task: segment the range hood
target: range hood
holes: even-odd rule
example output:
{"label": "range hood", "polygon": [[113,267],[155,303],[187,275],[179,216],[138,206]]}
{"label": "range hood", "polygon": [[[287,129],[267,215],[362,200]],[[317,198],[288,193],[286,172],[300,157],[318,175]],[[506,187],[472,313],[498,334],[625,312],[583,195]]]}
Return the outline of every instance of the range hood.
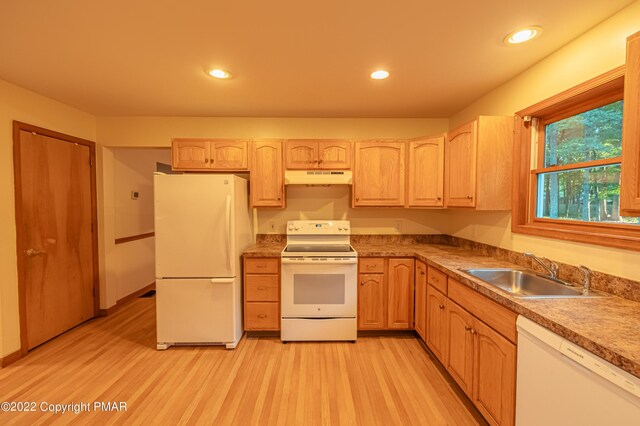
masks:
{"label": "range hood", "polygon": [[348,170],[285,170],[285,185],[301,184],[306,185],[330,185],[339,184],[352,185],[352,171]]}

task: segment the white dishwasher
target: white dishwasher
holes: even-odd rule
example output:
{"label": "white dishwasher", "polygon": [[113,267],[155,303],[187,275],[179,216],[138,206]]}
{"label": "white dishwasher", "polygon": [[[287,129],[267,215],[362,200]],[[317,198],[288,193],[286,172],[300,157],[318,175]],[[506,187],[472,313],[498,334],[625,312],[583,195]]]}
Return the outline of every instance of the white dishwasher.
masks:
{"label": "white dishwasher", "polygon": [[586,425],[640,425],[640,379],[628,373],[559,336],[547,329],[519,315],[517,320],[518,332],[517,384],[516,405],[516,426],[536,425],[554,426]]}

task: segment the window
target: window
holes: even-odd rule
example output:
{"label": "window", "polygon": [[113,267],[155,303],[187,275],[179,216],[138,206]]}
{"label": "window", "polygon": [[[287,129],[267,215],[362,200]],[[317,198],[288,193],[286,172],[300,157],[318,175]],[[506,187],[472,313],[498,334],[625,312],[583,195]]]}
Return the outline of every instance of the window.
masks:
{"label": "window", "polygon": [[624,67],[612,71],[516,113],[516,141],[514,199],[512,232],[640,250],[640,218],[621,216],[620,211],[620,169],[622,149],[622,132]]}

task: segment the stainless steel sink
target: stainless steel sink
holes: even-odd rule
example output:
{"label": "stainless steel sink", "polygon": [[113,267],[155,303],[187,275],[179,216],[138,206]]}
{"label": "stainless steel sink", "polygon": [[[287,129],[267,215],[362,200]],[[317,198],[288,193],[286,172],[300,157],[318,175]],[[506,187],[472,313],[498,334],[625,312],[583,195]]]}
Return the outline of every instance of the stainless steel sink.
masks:
{"label": "stainless steel sink", "polygon": [[586,295],[582,293],[582,288],[571,286],[566,284],[562,281],[554,279],[550,277],[539,275],[532,271],[524,269],[498,268],[488,268],[484,269],[463,269],[461,271],[480,279],[488,283],[517,297],[530,298],[579,298],[608,297],[608,295],[602,293],[591,291]]}

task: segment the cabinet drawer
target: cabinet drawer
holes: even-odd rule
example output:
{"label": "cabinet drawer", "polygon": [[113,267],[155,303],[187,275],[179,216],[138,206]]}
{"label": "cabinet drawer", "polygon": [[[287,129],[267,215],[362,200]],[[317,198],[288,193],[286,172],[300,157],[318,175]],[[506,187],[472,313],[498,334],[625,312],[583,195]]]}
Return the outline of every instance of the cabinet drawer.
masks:
{"label": "cabinet drawer", "polygon": [[245,261],[245,272],[248,274],[254,273],[261,274],[277,274],[279,271],[279,263],[277,258],[246,258]]}
{"label": "cabinet drawer", "polygon": [[442,294],[447,295],[447,275],[440,271],[428,265],[428,271],[427,275],[428,277],[427,282],[430,284],[441,292]]}
{"label": "cabinet drawer", "polygon": [[249,302],[245,304],[245,319],[244,330],[280,330],[279,303],[267,302]]}
{"label": "cabinet drawer", "polygon": [[384,273],[384,258],[359,258],[360,273]]}
{"label": "cabinet drawer", "polygon": [[278,275],[246,275],[244,288],[245,292],[245,300],[249,302],[278,302],[280,298],[278,280]]}
{"label": "cabinet drawer", "polygon": [[517,316],[515,313],[453,279],[449,278],[448,289],[448,297],[482,321],[515,344],[517,336],[516,323]]}

